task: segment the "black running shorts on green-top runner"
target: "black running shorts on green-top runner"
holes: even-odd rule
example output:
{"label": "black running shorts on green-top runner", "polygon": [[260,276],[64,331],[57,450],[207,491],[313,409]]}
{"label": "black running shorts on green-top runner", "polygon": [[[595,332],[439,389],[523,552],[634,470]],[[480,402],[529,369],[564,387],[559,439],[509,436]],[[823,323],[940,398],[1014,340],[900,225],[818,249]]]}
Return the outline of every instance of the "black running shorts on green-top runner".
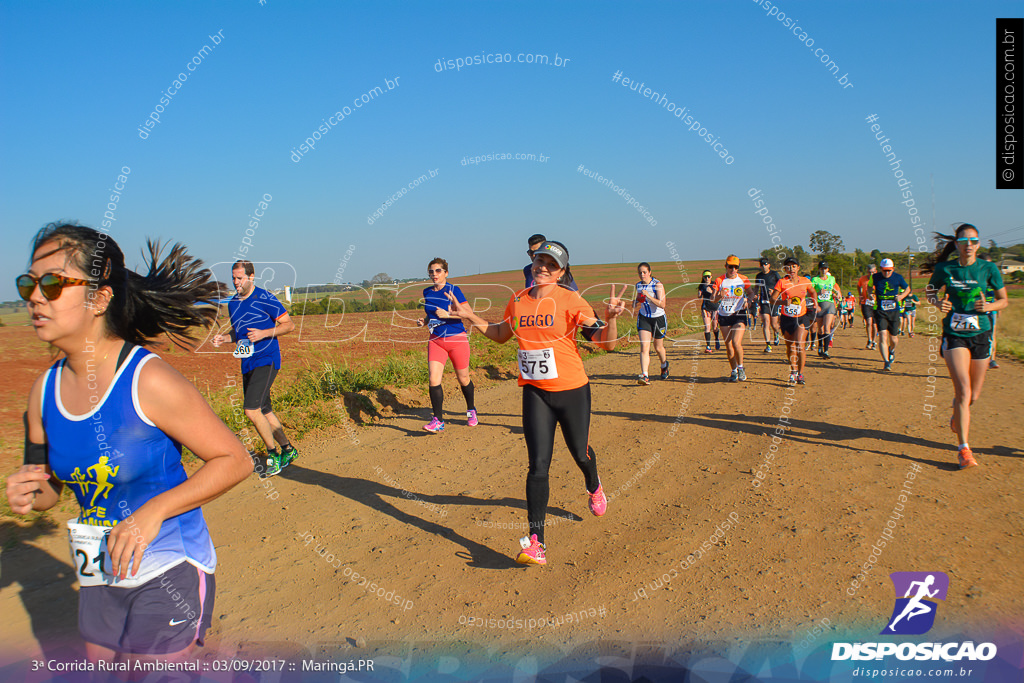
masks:
{"label": "black running shorts on green-top runner", "polygon": [[943,287],[953,307],[943,321],[943,335],[967,337],[991,330],[991,317],[974,309],[975,305],[988,289],[996,290],[1004,288],[1003,280],[997,266],[990,262],[979,259],[969,266],[961,266],[957,260],[946,261],[936,264],[928,285],[929,289],[936,292]]}

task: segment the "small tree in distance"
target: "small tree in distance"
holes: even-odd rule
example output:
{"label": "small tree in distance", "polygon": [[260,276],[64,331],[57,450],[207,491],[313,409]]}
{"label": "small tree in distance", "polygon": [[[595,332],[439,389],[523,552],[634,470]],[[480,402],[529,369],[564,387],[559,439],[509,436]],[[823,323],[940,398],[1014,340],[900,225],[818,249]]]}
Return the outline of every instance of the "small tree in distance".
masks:
{"label": "small tree in distance", "polygon": [[843,241],[840,237],[823,230],[818,230],[811,235],[809,239],[809,246],[814,252],[823,256],[827,256],[842,253],[844,249]]}

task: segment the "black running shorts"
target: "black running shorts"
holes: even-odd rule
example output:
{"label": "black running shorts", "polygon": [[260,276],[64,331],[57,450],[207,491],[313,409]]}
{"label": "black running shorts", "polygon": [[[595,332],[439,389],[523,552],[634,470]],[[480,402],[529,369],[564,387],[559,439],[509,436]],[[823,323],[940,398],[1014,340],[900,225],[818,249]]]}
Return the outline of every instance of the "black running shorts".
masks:
{"label": "black running shorts", "polygon": [[784,315],[780,316],[780,328],[783,334],[792,336],[796,335],[798,328],[802,327],[806,329],[810,327],[814,319],[814,311],[809,311],[802,316],[798,317],[793,317]]}
{"label": "black running shorts", "polygon": [[272,412],[270,390],[278,371],[273,365],[263,365],[255,368],[249,372],[243,374],[244,409],[249,410],[260,409],[264,415]]}
{"label": "black running shorts", "polygon": [[886,312],[879,310],[874,310],[874,318],[877,329],[879,332],[887,330],[894,335],[898,333],[900,329],[900,315],[898,311]]}
{"label": "black running shorts", "polygon": [[949,349],[960,348],[966,348],[970,350],[972,360],[984,360],[990,358],[992,351],[992,338],[991,331],[984,331],[968,337],[963,337],[952,335],[943,335],[940,350],[940,355],[944,357],[944,352]]}
{"label": "black running shorts", "polygon": [[665,339],[667,331],[667,320],[665,315],[652,318],[639,313],[637,323],[637,331],[647,331],[651,333],[654,339]]}
{"label": "black running shorts", "polygon": [[747,325],[748,323],[747,316],[745,311],[741,311],[735,315],[725,316],[719,314],[718,318],[719,326],[722,327],[732,327],[738,325]]}

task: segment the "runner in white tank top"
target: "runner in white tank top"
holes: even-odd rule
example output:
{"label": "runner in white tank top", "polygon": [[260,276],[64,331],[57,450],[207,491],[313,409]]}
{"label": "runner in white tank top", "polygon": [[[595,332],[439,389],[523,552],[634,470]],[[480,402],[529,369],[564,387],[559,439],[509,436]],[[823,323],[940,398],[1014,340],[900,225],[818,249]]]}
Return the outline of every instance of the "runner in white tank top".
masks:
{"label": "runner in white tank top", "polygon": [[649,385],[649,374],[650,352],[652,340],[661,364],[660,379],[667,379],[669,374],[669,365],[663,341],[667,332],[667,318],[665,314],[665,308],[667,300],[664,285],[652,277],[650,265],[646,262],[639,263],[637,269],[640,280],[636,285],[637,328],[641,346],[640,356],[641,372],[637,381],[642,385]]}

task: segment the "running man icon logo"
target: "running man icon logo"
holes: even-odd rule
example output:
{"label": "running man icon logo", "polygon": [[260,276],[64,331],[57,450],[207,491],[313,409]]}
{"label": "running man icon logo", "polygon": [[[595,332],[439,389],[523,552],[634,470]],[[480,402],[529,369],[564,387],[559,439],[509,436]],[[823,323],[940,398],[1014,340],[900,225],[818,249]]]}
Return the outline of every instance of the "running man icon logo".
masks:
{"label": "running man icon logo", "polygon": [[895,572],[890,575],[896,595],[894,609],[887,625],[880,634],[920,635],[929,631],[934,624],[938,600],[945,600],[949,585],[949,578],[944,572]]}

